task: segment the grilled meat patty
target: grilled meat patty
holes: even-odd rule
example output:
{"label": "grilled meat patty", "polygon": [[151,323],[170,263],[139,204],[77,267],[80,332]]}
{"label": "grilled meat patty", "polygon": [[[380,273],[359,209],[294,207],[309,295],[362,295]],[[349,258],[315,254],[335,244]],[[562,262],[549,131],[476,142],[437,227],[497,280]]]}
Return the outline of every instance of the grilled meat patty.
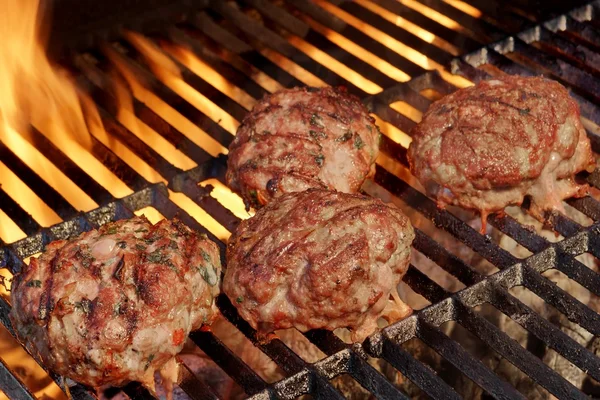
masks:
{"label": "grilled meat patty", "polygon": [[204,236],[196,233],[180,222],[164,220],[153,226],[144,216],[107,224],[71,240],[61,240],[50,243],[44,253],[14,278],[11,292],[12,308],[10,317],[19,339],[51,369],[57,373],[93,387],[108,385],[119,386],[131,381],[139,381],[153,389],[154,372],[164,366],[174,365],[174,356],[180,352],[190,331],[211,323],[217,310],[213,300],[218,294],[221,267],[218,246]]}
{"label": "grilled meat patty", "polygon": [[373,119],[357,97],[349,94],[342,88],[305,88],[283,90],[263,98],[244,119],[229,150],[227,182],[232,189],[241,194],[247,205],[256,207],[266,204],[273,198],[289,192],[303,191],[309,188],[327,188],[349,193],[357,192],[366,178],[372,173],[378,151],[379,131]]}
{"label": "grilled meat patty", "polygon": [[473,87],[460,90],[432,104],[412,133],[413,140],[408,152],[411,170],[430,194],[436,197],[441,205],[451,204],[481,211],[483,216],[512,204],[521,204],[525,196],[531,196],[533,214],[541,217],[545,209],[562,209],[562,198],[586,195],[588,186],[575,183],[574,175],[582,170],[592,168],[594,163],[589,140],[581,123],[578,104],[570,97],[566,89],[559,83],[540,77],[507,76],[483,82]]}
{"label": "grilled meat patty", "polygon": [[275,330],[294,327],[302,331],[320,328],[332,330],[342,327],[352,329],[352,340],[361,341],[377,328],[376,320],[384,314],[391,321],[410,315],[411,309],[398,298],[397,287],[408,266],[414,231],[408,219],[400,210],[377,199],[357,194],[348,194],[319,189],[309,189],[308,191],[285,194],[258,211],[254,217],[241,223],[229,242],[227,250],[228,265],[223,282],[223,291],[237,308],[241,316],[260,332],[266,334]]}

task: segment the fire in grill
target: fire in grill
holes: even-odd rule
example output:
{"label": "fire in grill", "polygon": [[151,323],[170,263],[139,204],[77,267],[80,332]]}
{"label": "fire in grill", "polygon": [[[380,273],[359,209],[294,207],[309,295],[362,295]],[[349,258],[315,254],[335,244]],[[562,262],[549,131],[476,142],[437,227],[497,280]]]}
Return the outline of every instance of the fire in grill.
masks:
{"label": "fire in grill", "polygon": [[[553,214],[545,235],[527,225],[532,223],[518,210],[488,217],[491,235],[480,235],[466,212],[441,210],[420,191],[407,170],[406,149],[411,140],[407,134],[432,101],[459,88],[505,73],[525,75],[544,74],[568,86],[581,107],[583,120],[595,152],[600,152],[600,69],[600,3],[549,1],[419,0],[293,1],[240,0],[158,7],[148,14],[129,12],[126,33],[112,25],[94,27],[93,35],[68,29],[69,20],[85,18],[85,11],[57,12],[55,20],[62,22],[57,41],[50,42],[75,77],[83,107],[82,124],[58,127],[73,132],[82,129],[90,135],[68,140],[44,120],[33,121],[28,133],[3,130],[0,139],[0,272],[6,281],[52,240],[68,238],[108,222],[145,213],[152,220],[175,217],[222,244],[246,214],[241,200],[224,186],[226,154],[238,124],[257,99],[280,88],[301,85],[342,85],[365,101],[384,134],[376,175],[364,191],[396,203],[410,215],[416,228],[415,259],[404,279],[407,296],[418,313],[369,337],[363,344],[349,345],[332,332],[314,331],[260,343],[255,333],[223,295],[218,300],[225,328],[192,332],[190,351],[210,360],[211,373],[201,373],[185,355],[176,394],[194,399],[224,398],[236,392],[255,398],[293,398],[306,394],[330,399],[349,395],[382,398],[485,398],[581,398],[599,393],[600,361],[598,355],[600,276],[596,273],[594,257],[600,257],[600,208],[596,188],[600,189],[598,171],[584,177],[592,187],[592,196],[569,201],[568,215]],[[1,291],[0,308],[3,341],[0,368],[0,390],[11,399],[28,399],[43,393],[60,399],[66,390],[76,399],[94,398],[94,392],[80,385],[71,385],[49,372],[49,379],[10,336],[15,334],[7,317],[10,307],[6,291]],[[154,398],[148,391],[136,383],[121,389],[131,399]],[[25,379],[18,367],[25,365],[38,379]],[[230,382],[231,392],[223,392],[221,383]],[[260,364],[266,365],[277,373],[266,373]],[[162,23],[143,25],[151,18]]]}

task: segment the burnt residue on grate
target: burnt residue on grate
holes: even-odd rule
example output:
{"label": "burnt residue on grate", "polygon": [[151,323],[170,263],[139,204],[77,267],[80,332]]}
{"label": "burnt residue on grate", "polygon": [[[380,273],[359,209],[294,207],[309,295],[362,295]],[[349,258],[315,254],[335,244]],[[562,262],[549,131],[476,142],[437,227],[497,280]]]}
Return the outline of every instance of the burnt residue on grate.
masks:
{"label": "burnt residue on grate", "polygon": [[[530,75],[544,74],[566,85],[578,101],[595,151],[600,153],[600,17],[600,2],[467,0],[461,6],[442,0],[395,1],[389,0],[353,1],[240,0],[223,2],[214,0],[171,7],[165,1],[154,2],[168,8],[169,22],[156,23],[158,11],[150,12],[150,40],[156,51],[181,70],[179,87],[157,76],[141,49],[109,25],[89,34],[78,27],[77,47],[110,38],[110,43],[76,54],[68,67],[77,75],[77,84],[93,98],[106,131],[163,178],[154,184],[95,137],[91,153],[135,193],[118,200],[35,129],[27,139],[101,207],[82,214],[6,147],[0,144],[0,160],[65,222],[45,229],[0,187],[0,208],[28,236],[14,243],[0,243],[0,265],[15,273],[24,268],[23,259],[40,252],[49,241],[70,237],[151,206],[167,218],[176,217],[225,246],[205,227],[174,201],[168,190],[183,193],[229,232],[239,224],[238,216],[198,183],[212,178],[224,184],[226,156],[213,150],[229,146],[234,133],[223,117],[240,122],[251,103],[275,89],[313,82],[347,86],[383,121],[404,132],[410,132],[416,118],[397,110],[400,101],[423,113],[433,99],[428,93],[447,94],[457,89],[446,76],[427,65],[443,66],[473,82],[503,73]],[[552,214],[547,225],[532,228],[525,209],[488,217],[491,233],[483,237],[461,212],[441,210],[421,193],[406,174],[406,149],[386,134],[380,149],[393,166],[382,162],[367,192],[384,196],[411,209],[411,217],[423,222],[416,231],[414,247],[423,263],[413,263],[403,282],[429,306],[371,336],[364,344],[348,345],[332,332],[312,331],[301,337],[318,357],[310,361],[283,335],[267,344],[259,342],[255,331],[239,317],[227,298],[221,295],[217,304],[240,341],[247,341],[280,377],[272,383],[257,366],[214,331],[192,332],[190,352],[200,352],[238,392],[255,399],[294,398],[307,394],[320,398],[339,398],[362,395],[380,398],[548,398],[576,399],[597,393],[600,381],[599,316],[600,276],[593,268],[600,251],[600,203],[591,197],[569,201],[569,214]],[[161,148],[149,146],[119,121],[118,97],[112,86],[115,56],[159,100],[212,139],[213,151],[149,104],[134,95],[131,105],[137,118],[198,165],[187,172],[170,163]],[[202,373],[197,374],[184,356],[179,388],[191,399],[216,399],[232,394],[211,384]],[[215,80],[195,73],[161,44],[166,42],[185,48],[214,70],[234,90],[226,91]],[[5,363],[0,363],[0,389],[11,398],[33,399],[33,394]],[[342,37],[406,75],[388,73],[343,44]],[[419,57],[373,38],[373,31],[362,26],[375,27],[380,33],[419,51]],[[429,40],[389,16],[400,17],[442,39],[444,43]],[[135,383],[121,390],[132,399],[153,399],[149,392]],[[178,88],[185,85],[205,97],[213,105],[204,108]],[[76,399],[94,399],[92,390],[75,384],[68,392]],[[0,297],[0,322],[13,333],[7,317],[10,305]],[[453,278],[455,290],[439,284],[434,269]],[[464,334],[491,351],[481,356],[460,334]],[[600,189],[598,172],[579,177]],[[333,64],[342,64],[369,81],[359,81]],[[139,14],[128,27],[143,30],[145,17]],[[311,46],[328,55],[328,61],[305,52]],[[441,14],[458,24],[458,28],[437,17]],[[62,377],[50,376],[64,389]]]}

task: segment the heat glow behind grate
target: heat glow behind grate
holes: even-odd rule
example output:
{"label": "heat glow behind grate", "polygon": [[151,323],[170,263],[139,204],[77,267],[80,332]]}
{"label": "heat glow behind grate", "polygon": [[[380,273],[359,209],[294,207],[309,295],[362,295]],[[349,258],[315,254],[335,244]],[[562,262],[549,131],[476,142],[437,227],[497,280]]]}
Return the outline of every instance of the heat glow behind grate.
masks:
{"label": "heat glow behind grate", "polygon": [[[445,334],[441,325],[454,320],[552,395],[567,399],[586,398],[582,391],[482,316],[475,308],[489,303],[595,380],[600,382],[600,359],[510,293],[509,289],[522,285],[591,334],[600,335],[600,316],[594,311],[541,274],[555,269],[600,297],[600,276],[575,258],[585,252],[600,258],[600,202],[591,197],[567,202],[594,222],[586,227],[563,215],[554,215],[549,224],[565,238],[552,243],[509,216],[489,216],[489,223],[533,254],[525,259],[516,257],[488,236],[482,236],[454,213],[441,210],[415,187],[406,169],[407,134],[433,99],[497,74],[544,74],[570,87],[579,104],[595,152],[600,152],[600,54],[600,0],[568,11],[562,1],[544,2],[544,7],[527,6],[520,0],[505,2],[437,0],[276,1],[244,0],[241,8],[230,2],[212,1],[206,8],[188,14],[185,22],[167,26],[159,35],[147,37],[131,33],[72,58],[70,64],[78,83],[98,105],[105,132],[92,130],[91,154],[117,176],[124,198],[94,179],[87,167],[35,129],[26,140],[92,200],[93,208],[81,209],[69,202],[65,187],[42,180],[40,171],[22,161],[22,156],[0,142],[0,263],[7,277],[23,268],[25,258],[38,254],[52,240],[68,238],[107,222],[150,210],[158,217],[179,217],[187,224],[222,244],[246,214],[240,200],[224,186],[226,150],[241,119],[257,99],[282,87],[301,85],[344,85],[373,111],[384,135],[374,183],[366,186],[367,193],[388,196],[416,217],[433,221],[435,228],[418,230],[414,247],[467,288],[453,293],[413,265],[403,280],[432,305],[370,337],[363,345],[347,345],[331,332],[310,332],[305,335],[326,357],[310,364],[279,339],[263,345],[223,295],[217,302],[224,316],[283,371],[285,378],[270,385],[218,337],[209,331],[193,332],[191,339],[252,398],[294,398],[306,393],[318,398],[343,398],[330,381],[345,373],[378,398],[410,398],[369,364],[369,357],[383,358],[422,391],[434,398],[461,398],[456,390],[402,345],[416,337],[494,398],[526,398],[523,394],[485,366],[476,356]],[[470,266],[438,242],[438,231],[444,231],[489,262],[497,274]],[[6,361],[0,362],[0,388],[11,399],[35,398]],[[215,389],[184,366],[179,386],[192,399],[217,399]],[[143,387],[133,383],[122,390],[133,399],[153,398]],[[7,315],[10,308],[6,296],[0,298],[0,321],[13,334]],[[92,392],[78,384],[69,390],[75,399],[93,399]],[[600,189],[599,172],[586,177],[591,186]],[[32,197],[25,200],[20,187],[28,187]],[[51,376],[63,388],[61,377]]]}

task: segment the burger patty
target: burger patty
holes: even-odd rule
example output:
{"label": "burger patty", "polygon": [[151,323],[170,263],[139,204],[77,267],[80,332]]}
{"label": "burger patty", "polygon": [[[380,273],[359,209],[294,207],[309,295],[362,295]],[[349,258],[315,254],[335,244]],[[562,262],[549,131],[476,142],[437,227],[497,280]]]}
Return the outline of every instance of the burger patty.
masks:
{"label": "burger patty", "polygon": [[51,369],[59,374],[93,387],[120,386],[132,381],[139,381],[153,389],[155,371],[175,364],[174,356],[180,352],[190,331],[211,323],[217,312],[213,299],[218,295],[221,266],[218,247],[204,236],[196,233],[180,222],[164,220],[153,226],[144,216],[107,224],[71,240],[61,240],[50,243],[44,253],[14,278],[11,293],[12,308],[10,318],[20,340]]}
{"label": "burger patty", "polygon": [[241,194],[247,205],[256,207],[266,204],[273,198],[289,192],[303,191],[309,188],[327,188],[349,193],[357,192],[366,178],[373,173],[379,145],[379,131],[373,119],[357,97],[349,94],[343,88],[296,88],[279,91],[262,99],[244,119],[229,150],[227,182],[232,189]]}
{"label": "burger patty", "polygon": [[353,341],[361,341],[377,328],[377,319],[383,315],[390,320],[396,320],[410,315],[411,309],[398,298],[397,286],[408,267],[414,231],[407,217],[396,207],[387,205],[378,199],[356,194],[348,194],[318,189],[286,194],[259,210],[254,217],[241,223],[229,242],[227,250],[228,265],[223,282],[223,291],[237,308],[240,315],[263,335],[275,330],[294,327],[300,330],[350,328]]}
{"label": "burger patty", "polygon": [[574,175],[582,170],[593,168],[595,162],[585,130],[581,123],[578,104],[570,97],[566,89],[559,83],[540,77],[507,76],[483,82],[475,86],[460,90],[432,104],[412,133],[413,140],[407,153],[411,170],[429,193],[437,198],[441,206],[451,204],[481,211],[483,216],[512,204],[521,204],[526,196],[531,196],[533,214],[541,218],[544,210],[555,209],[562,210],[562,200],[569,197],[586,195],[588,186],[575,183]]}

